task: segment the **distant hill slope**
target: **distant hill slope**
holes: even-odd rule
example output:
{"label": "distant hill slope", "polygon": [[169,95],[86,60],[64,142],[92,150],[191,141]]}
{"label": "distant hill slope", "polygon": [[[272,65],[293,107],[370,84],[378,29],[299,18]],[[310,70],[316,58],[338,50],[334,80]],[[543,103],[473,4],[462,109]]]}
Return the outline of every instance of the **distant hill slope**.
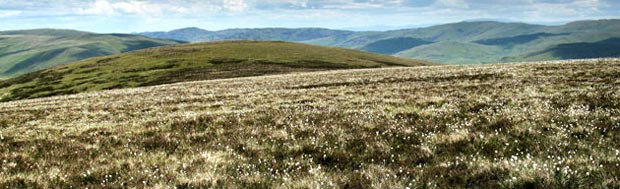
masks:
{"label": "distant hill slope", "polygon": [[423,45],[418,47],[399,52],[395,56],[404,57],[417,57],[424,60],[435,60],[439,62],[449,62],[455,64],[469,64],[485,62],[491,62],[495,61],[497,55],[505,53],[501,47],[487,46],[473,43],[444,41],[446,42],[439,42],[427,45]]}
{"label": "distant hill slope", "polygon": [[429,44],[433,43],[429,41],[406,37],[398,37],[400,38],[395,38],[382,40],[374,42],[363,47],[361,50],[378,53],[385,54],[392,54],[423,45]]}
{"label": "distant hill slope", "polygon": [[147,49],[109,56],[93,58],[28,74],[18,77],[0,81],[0,101],[5,101],[50,96],[62,94],[71,94],[80,92],[154,85],[178,82],[263,75],[270,74],[326,70],[402,66],[434,65],[434,63],[409,59],[405,59],[353,50],[284,42],[233,41],[229,42],[200,43]]}
{"label": "distant hill slope", "polygon": [[[464,22],[441,25],[423,28],[397,30],[381,32],[358,32],[322,29],[251,29],[239,30],[209,31],[192,28],[191,35],[199,35],[203,37],[193,36],[191,41],[208,41],[234,39],[273,40],[282,40],[329,46],[364,50],[366,51],[445,63],[458,64],[493,63],[507,61],[548,60],[566,59],[571,57],[588,58],[608,57],[620,52],[618,48],[604,51],[594,51],[588,52],[587,45],[578,45],[582,43],[587,43],[595,45],[599,42],[620,37],[620,19],[615,19],[605,20],[579,21],[559,26],[548,26],[519,23],[505,23],[489,21]],[[186,39],[183,34],[186,30],[170,31],[168,36],[162,38],[177,39]],[[570,56],[562,55],[562,53],[544,53],[542,52],[563,51],[556,48],[570,48]],[[154,37],[162,37],[162,35],[153,35],[145,32],[143,35]],[[304,38],[296,37],[300,32],[310,37]],[[571,44],[577,44],[576,46],[564,47]],[[546,54],[540,57],[535,54]],[[222,35],[218,33],[227,33],[227,35]]]}
{"label": "distant hill slope", "polygon": [[544,60],[553,59],[557,57],[564,59],[582,59],[587,58],[610,57],[620,57],[620,38],[611,38],[605,40],[589,43],[570,43],[557,45],[547,48],[543,50],[530,53],[514,57],[508,57],[504,58],[504,61],[531,60]]}
{"label": "distant hill slope", "polygon": [[270,28],[248,29],[230,29],[218,31],[209,31],[193,27],[169,31],[170,32],[152,32],[138,33],[142,35],[155,38],[170,39],[194,42],[221,41],[236,40],[254,40],[277,41],[299,42],[318,39],[332,36],[347,35],[354,33],[350,31],[324,29],[320,28],[300,28],[296,29],[282,28]]}
{"label": "distant hill slope", "polygon": [[140,35],[142,35],[155,38],[166,39],[172,39],[177,40],[194,42],[201,41],[206,41],[207,37],[204,37],[214,34],[215,32],[204,30],[197,28],[185,28],[181,29],[175,30],[168,32],[148,32],[140,33]]}
{"label": "distant hill slope", "polygon": [[6,77],[15,76],[47,68],[66,63],[97,56],[116,54],[129,51],[165,45],[178,44],[176,41],[148,38],[143,36],[122,34],[95,34],[86,32],[67,30],[40,29],[40,30],[5,31],[0,33],[0,77]]}

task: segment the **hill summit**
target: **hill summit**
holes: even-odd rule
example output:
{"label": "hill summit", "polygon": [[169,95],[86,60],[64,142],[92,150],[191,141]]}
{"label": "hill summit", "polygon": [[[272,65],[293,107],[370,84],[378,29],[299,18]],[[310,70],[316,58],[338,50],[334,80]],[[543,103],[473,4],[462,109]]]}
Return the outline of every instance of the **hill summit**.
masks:
{"label": "hill summit", "polygon": [[122,54],[93,58],[48,69],[5,80],[0,82],[0,101],[6,101],[51,96],[63,94],[73,94],[82,92],[156,85],[179,82],[265,75],[298,72],[316,71],[340,69],[373,68],[399,66],[411,66],[432,65],[433,63],[370,53],[360,51],[285,42],[269,41],[234,41],[230,42],[218,42],[190,44],[152,48]]}

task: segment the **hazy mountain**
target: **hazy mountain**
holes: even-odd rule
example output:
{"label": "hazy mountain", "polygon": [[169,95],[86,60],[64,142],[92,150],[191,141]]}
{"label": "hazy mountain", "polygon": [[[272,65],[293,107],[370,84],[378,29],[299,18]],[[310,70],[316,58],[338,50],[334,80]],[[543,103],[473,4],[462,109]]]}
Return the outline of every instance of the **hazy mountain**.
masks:
{"label": "hazy mountain", "polygon": [[167,32],[152,32],[138,33],[142,35],[155,38],[172,39],[193,42],[219,41],[230,40],[266,40],[270,41],[277,40],[296,42],[323,38],[326,37],[341,35],[347,35],[353,33],[352,31],[336,30],[317,28],[301,28],[297,29],[279,28],[242,29],[231,29],[216,31],[209,31],[198,28],[183,28],[185,29],[174,30]]}
{"label": "hazy mountain", "polygon": [[38,29],[40,30],[6,31],[0,33],[0,77],[9,77],[47,68],[66,63],[97,56],[110,55],[140,49],[158,46],[174,44],[180,43],[176,41],[149,38],[137,35],[117,34],[99,34],[70,30]]}
{"label": "hazy mountain", "polygon": [[[309,28],[293,29],[274,28],[262,29],[238,29],[209,32],[195,28],[191,28],[193,34],[204,33],[201,37],[195,36],[191,42],[204,41],[233,40],[278,40],[300,42],[319,45],[358,49],[372,52],[453,64],[491,63],[507,61],[546,60],[564,59],[570,57],[585,57],[590,58],[614,56],[615,52],[620,50],[612,49],[605,51],[588,52],[580,49],[590,47],[586,44],[608,43],[610,39],[620,38],[620,19],[606,20],[579,21],[553,26],[521,23],[508,23],[493,21],[472,21],[440,25],[422,28],[385,31],[376,31],[356,32],[350,31]],[[171,36],[183,36],[182,32],[176,31],[162,32],[170,36],[162,38],[181,40],[188,38]],[[151,33],[141,34],[152,37],[162,37]],[[566,51],[573,53],[569,56],[561,53]]]}
{"label": "hazy mountain", "polygon": [[215,32],[212,32],[198,28],[193,27],[191,28],[186,28],[175,30],[168,32],[151,32],[139,33],[142,35],[154,38],[167,39],[171,39],[183,41],[193,42],[198,41],[202,41],[204,40],[204,36],[207,36],[212,34]]}
{"label": "hazy mountain", "polygon": [[374,25],[366,26],[352,27],[348,27],[342,28],[342,30],[357,31],[384,31],[395,30],[406,29],[417,28],[433,26],[438,24],[420,24],[418,25],[405,25],[401,26],[383,25]]}

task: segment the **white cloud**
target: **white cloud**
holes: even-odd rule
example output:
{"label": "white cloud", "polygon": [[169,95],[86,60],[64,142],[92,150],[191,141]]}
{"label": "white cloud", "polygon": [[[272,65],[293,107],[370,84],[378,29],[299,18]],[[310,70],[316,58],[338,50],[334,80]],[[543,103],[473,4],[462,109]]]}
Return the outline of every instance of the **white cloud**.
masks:
{"label": "white cloud", "polygon": [[23,11],[16,11],[13,10],[9,11],[0,11],[0,18],[4,18],[9,17],[17,16],[23,13],[21,12]]}
{"label": "white cloud", "polygon": [[482,18],[518,21],[537,23],[558,23],[574,20],[608,18],[620,18],[620,0],[52,0],[30,0],[26,1],[0,0],[0,30],[47,27],[79,29],[92,31],[107,32],[171,30],[183,27],[195,26],[209,29],[220,29],[244,27],[326,27],[333,28],[360,27],[372,25],[427,25]]}
{"label": "white cloud", "polygon": [[104,0],[99,0],[95,2],[90,6],[90,7],[78,10],[78,13],[83,14],[102,15],[111,15],[115,13],[115,11],[112,5],[108,1]]}
{"label": "white cloud", "polygon": [[437,0],[435,3],[436,6],[444,7],[457,8],[465,9],[469,8],[469,4],[464,0]]}
{"label": "white cloud", "polygon": [[570,20],[579,19],[587,19],[593,15],[599,14],[599,7],[603,6],[601,2],[597,0],[576,0],[569,3],[555,3],[544,3],[530,6],[533,12],[531,16],[539,19],[543,19],[551,17],[559,19],[572,19]]}
{"label": "white cloud", "polygon": [[158,16],[164,13],[172,13],[183,12],[187,10],[185,8],[172,5],[168,4],[161,4],[144,1],[139,1],[135,0],[116,2],[111,2],[107,0],[98,0],[93,3],[87,8],[82,8],[78,9],[78,14],[97,15],[111,15],[123,13],[126,14],[141,15],[145,15]]}
{"label": "white cloud", "polygon": [[248,5],[244,0],[224,0],[223,3],[223,8],[226,10],[233,12],[242,12],[248,9],[249,6]]}
{"label": "white cloud", "polygon": [[383,8],[387,5],[383,4],[368,2],[362,2],[360,3],[353,3],[339,4],[329,5],[325,5],[324,8],[333,9],[368,9],[379,8]]}

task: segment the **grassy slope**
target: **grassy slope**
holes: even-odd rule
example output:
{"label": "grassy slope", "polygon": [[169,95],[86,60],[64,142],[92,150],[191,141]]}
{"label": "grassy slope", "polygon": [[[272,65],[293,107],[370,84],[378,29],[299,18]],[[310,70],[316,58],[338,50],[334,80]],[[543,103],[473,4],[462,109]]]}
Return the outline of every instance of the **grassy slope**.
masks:
{"label": "grassy slope", "polygon": [[166,40],[152,39],[140,36],[130,35],[98,34],[69,30],[57,30],[43,29],[40,30],[6,31],[0,33],[0,77],[5,77],[16,76],[66,63],[72,62],[92,57],[115,54],[140,49],[165,45],[178,44],[177,42]]}
{"label": "grassy slope", "polygon": [[5,188],[133,187],[260,188],[282,187],[287,188],[317,187],[366,188],[613,188],[620,188],[620,82],[620,59],[578,61],[536,64],[504,64],[481,66],[447,66],[336,71],[194,82],[134,89],[116,90],[6,103],[0,103],[0,187]]}
{"label": "grassy slope", "polygon": [[483,22],[461,22],[459,23],[447,24],[425,28],[398,30],[382,32],[359,32],[344,36],[335,36],[318,39],[306,42],[317,44],[353,48],[362,48],[372,43],[383,40],[406,37],[436,42],[443,41],[451,41],[466,42],[484,39],[494,38],[524,34],[537,31],[544,26],[515,23]]}
{"label": "grassy slope", "polygon": [[[591,43],[608,39],[620,37],[620,20],[599,20],[595,21],[581,21],[559,26],[546,26],[515,23],[481,22],[464,22],[417,29],[400,30],[383,32],[364,32],[341,36],[328,37],[305,42],[311,43],[351,48],[365,49],[365,46],[379,41],[407,37],[437,42],[424,48],[441,49],[441,51],[424,51],[417,47],[400,51],[392,54],[400,56],[445,63],[455,64],[488,63],[506,61],[541,60],[566,59],[565,57],[553,55],[542,57],[528,58],[529,55],[545,51],[551,51],[558,45],[574,43]],[[590,53],[590,55],[575,54],[574,57],[604,57],[605,54]],[[388,49],[391,45],[386,43],[383,47],[375,47],[375,49]],[[462,50],[466,43],[468,50]],[[504,49],[498,52],[497,48]]]}
{"label": "grassy slope", "polygon": [[563,44],[555,46],[539,51],[519,56],[508,57],[504,58],[504,61],[516,61],[523,60],[536,61],[556,59],[558,58],[565,59],[591,58],[606,57],[620,57],[620,51],[616,50],[620,48],[620,44],[617,38],[593,43],[575,43]]}
{"label": "grassy slope", "polygon": [[503,49],[498,47],[488,46],[473,43],[459,42],[439,42],[428,45],[425,45],[399,52],[395,56],[404,57],[415,57],[426,60],[434,60],[440,62],[448,62],[454,64],[468,64],[491,63],[496,60],[497,55],[505,54]]}
{"label": "grassy slope", "polygon": [[389,67],[390,66],[410,66],[429,65],[433,63],[408,59],[404,59],[352,50],[324,47],[282,42],[263,42],[240,41],[236,42],[224,42],[192,44],[143,50],[117,55],[94,58],[41,71],[4,81],[0,81],[0,101],[50,96],[108,89],[155,85],[159,84],[189,81],[283,73],[340,69]]}
{"label": "grassy slope", "polygon": [[381,40],[367,45],[360,49],[365,51],[383,54],[394,54],[405,50],[424,45],[433,43],[429,41],[412,38],[395,38],[391,39]]}
{"label": "grassy slope", "polygon": [[[480,48],[480,50],[490,47],[499,47],[503,48],[505,53],[499,53],[489,57],[491,62],[510,61],[535,61],[582,58],[586,58],[609,57],[609,50],[597,51],[592,52],[587,45],[576,46],[571,44],[594,43],[609,39],[620,37],[620,20],[598,20],[596,21],[585,21],[575,22],[560,26],[539,27],[535,31],[522,35],[504,35],[508,38],[514,38],[515,41],[507,41],[503,44],[490,45],[486,47]],[[571,45],[571,55],[567,56],[557,52],[557,46]],[[534,40],[515,44],[521,40],[523,36],[529,36],[545,32],[546,36],[542,36]],[[451,54],[457,57],[462,56],[467,56],[467,54]],[[444,49],[451,49],[451,46],[443,46]],[[487,40],[492,40],[495,38],[487,38]]]}
{"label": "grassy slope", "polygon": [[[482,63],[506,61],[531,61],[550,60],[580,58],[586,58],[607,57],[609,53],[587,53],[588,49],[587,47],[572,46],[574,54],[570,57],[561,55],[557,53],[543,53],[553,51],[558,46],[575,43],[592,43],[612,38],[616,38],[620,36],[618,28],[620,25],[620,20],[600,20],[596,21],[584,21],[571,23],[560,26],[537,26],[517,28],[512,32],[507,32],[502,35],[491,36],[471,35],[475,38],[465,36],[462,38],[454,38],[458,41],[463,42],[480,43],[478,47],[472,46],[472,50],[482,52],[485,56],[476,57],[464,51],[458,52],[459,46],[453,46],[447,43],[441,44],[436,44],[436,48],[451,52],[448,56],[459,57],[471,57],[471,63]],[[429,58],[422,58],[434,52],[426,52],[424,53],[408,53],[413,56],[404,56],[440,62],[461,64],[464,62],[457,58],[445,60]],[[532,40],[524,40],[536,34],[543,34]],[[490,41],[499,43],[491,45],[483,43]],[[496,48],[502,48],[502,53],[497,53]],[[405,52],[398,53],[401,55],[406,54]],[[536,56],[540,54],[546,55]]]}
{"label": "grassy slope", "polygon": [[521,61],[525,60],[530,61],[536,61],[560,59],[590,58],[607,57],[619,57],[620,51],[618,51],[620,43],[618,43],[618,39],[620,39],[620,33],[615,34],[611,33],[599,33],[595,35],[583,34],[575,34],[568,36],[555,37],[544,41],[538,41],[517,47],[514,51],[517,52],[503,58],[503,61]]}

